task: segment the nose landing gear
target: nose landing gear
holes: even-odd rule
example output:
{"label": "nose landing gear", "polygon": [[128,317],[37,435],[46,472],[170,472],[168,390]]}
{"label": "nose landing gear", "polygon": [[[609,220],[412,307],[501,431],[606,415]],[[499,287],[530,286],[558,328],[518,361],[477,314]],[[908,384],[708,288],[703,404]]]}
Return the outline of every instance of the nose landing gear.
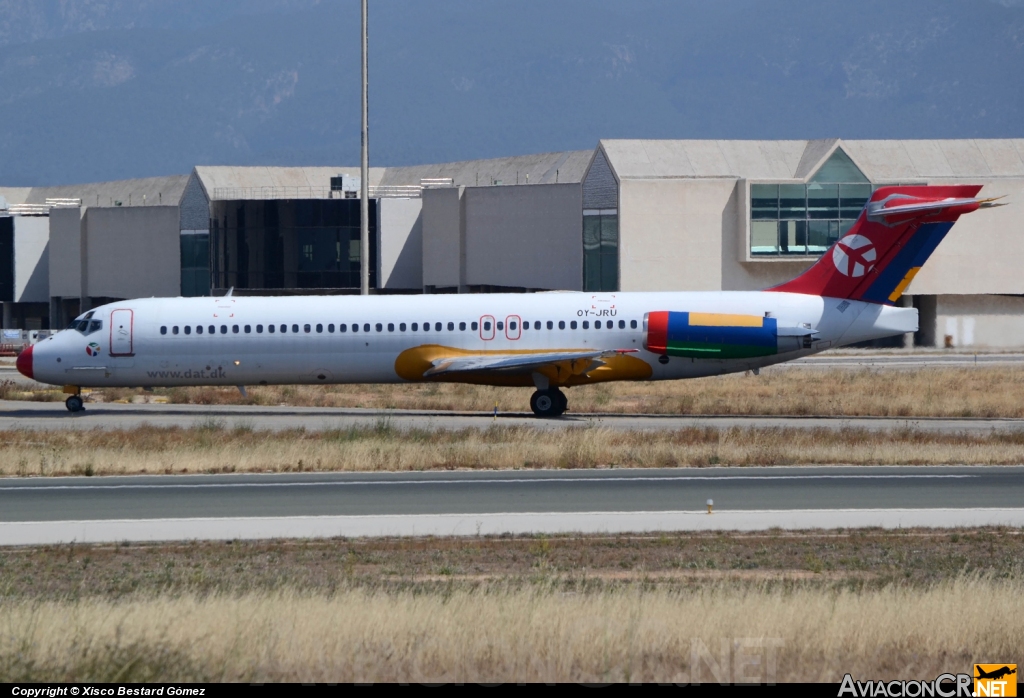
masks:
{"label": "nose landing gear", "polygon": [[76,386],[65,386],[64,391],[66,393],[70,393],[69,397],[66,399],[65,404],[68,410],[73,413],[85,411],[84,402],[80,395],[80,389]]}
{"label": "nose landing gear", "polygon": [[567,397],[557,388],[550,388],[543,390],[538,390],[531,396],[530,405],[532,410],[537,417],[556,417],[561,415],[567,410]]}

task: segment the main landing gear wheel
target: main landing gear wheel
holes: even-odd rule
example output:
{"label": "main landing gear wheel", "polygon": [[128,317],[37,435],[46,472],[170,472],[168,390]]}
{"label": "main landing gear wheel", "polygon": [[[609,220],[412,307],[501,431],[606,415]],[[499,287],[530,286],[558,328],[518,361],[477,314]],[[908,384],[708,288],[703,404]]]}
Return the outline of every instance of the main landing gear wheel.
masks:
{"label": "main landing gear wheel", "polygon": [[531,396],[530,405],[532,410],[537,417],[554,417],[559,416],[564,413],[567,408],[567,398],[559,389],[548,389],[546,390],[538,390]]}
{"label": "main landing gear wheel", "polygon": [[72,395],[66,399],[65,403],[68,410],[73,413],[83,411],[85,410],[84,403],[81,397],[77,395]]}

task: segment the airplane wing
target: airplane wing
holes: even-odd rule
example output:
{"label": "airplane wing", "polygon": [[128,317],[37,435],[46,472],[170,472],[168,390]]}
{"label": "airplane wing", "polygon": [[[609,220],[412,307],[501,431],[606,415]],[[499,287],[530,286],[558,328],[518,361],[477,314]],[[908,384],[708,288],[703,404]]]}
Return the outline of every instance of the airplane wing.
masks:
{"label": "airplane wing", "polygon": [[601,359],[619,354],[636,352],[635,348],[622,350],[566,351],[556,351],[548,353],[498,354],[446,357],[435,359],[431,367],[422,375],[429,376],[447,373],[485,371],[517,373],[526,372],[545,366],[571,364],[571,373],[581,373],[603,364]]}

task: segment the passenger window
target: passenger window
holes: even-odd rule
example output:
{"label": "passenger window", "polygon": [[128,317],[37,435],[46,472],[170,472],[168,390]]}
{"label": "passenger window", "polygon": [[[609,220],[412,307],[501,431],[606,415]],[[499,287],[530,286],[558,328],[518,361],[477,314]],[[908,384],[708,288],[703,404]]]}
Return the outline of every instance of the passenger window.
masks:
{"label": "passenger window", "polygon": [[166,335],[167,333],[167,327],[165,326],[161,326],[160,330],[160,334],[162,335]]}
{"label": "passenger window", "polygon": [[281,333],[286,333],[287,331],[287,325],[285,324],[281,324],[279,329]]}
{"label": "passenger window", "polygon": [[[294,333],[298,333],[299,331],[299,327],[297,324],[293,324],[292,327],[292,332]],[[306,329],[307,333],[310,330]],[[308,328],[308,324],[306,327]]]}
{"label": "passenger window", "polygon": [[509,331],[513,331],[517,329],[517,323],[514,321],[510,321],[509,324]]}
{"label": "passenger window", "polygon": [[365,332],[369,332],[370,330],[370,324],[368,323],[364,323],[363,327],[363,331]]}
{"label": "passenger window", "polygon": [[529,330],[530,328],[530,322],[528,321],[523,321],[522,325],[522,329],[525,330]]}
{"label": "passenger window", "polygon": [[483,330],[488,333],[491,329],[491,324],[488,320],[483,323]]}
{"label": "passenger window", "polygon": [[501,331],[504,330],[504,321],[497,321],[496,324],[497,330]]}
{"label": "passenger window", "polygon": [[436,323],[435,324],[435,330],[436,332],[440,332],[442,329],[442,323],[438,322]]}
{"label": "passenger window", "polygon": [[334,324],[328,324],[328,333],[334,333],[335,329],[335,328]]}
{"label": "passenger window", "polygon": [[393,323],[388,323],[388,331],[390,332],[394,332],[395,327]]}
{"label": "passenger window", "polygon": [[186,335],[190,335],[191,333],[191,326],[184,326],[184,332]]}
{"label": "passenger window", "polygon": [[268,328],[268,333],[274,333],[275,331],[275,326],[273,325],[268,325],[267,330]]}
{"label": "passenger window", "polygon": [[625,329],[625,321],[623,320],[619,320],[618,323],[619,329]]}
{"label": "passenger window", "polygon": [[548,330],[552,330],[553,328],[553,322],[551,321],[547,321],[546,326]]}
{"label": "passenger window", "polygon": [[357,324],[353,324],[352,327],[352,331],[355,332],[359,332],[360,328],[361,327]]}
{"label": "passenger window", "polygon": [[377,332],[381,332],[383,329],[383,325],[380,323],[376,323],[375,328]]}
{"label": "passenger window", "polygon": [[321,324],[317,324],[316,327],[316,332],[318,333],[322,333],[323,331],[323,325]]}
{"label": "passenger window", "polygon": [[310,333],[312,329],[310,324],[304,324],[303,329],[305,333]]}
{"label": "passenger window", "polygon": [[631,329],[636,329],[637,327],[637,322],[636,320],[632,320],[631,319],[630,324]]}
{"label": "passenger window", "polygon": [[[589,321],[583,321],[582,325],[582,329],[589,329]],[[575,327],[575,323],[573,323],[574,329]]]}
{"label": "passenger window", "polygon": [[465,331],[466,329],[466,323],[464,322],[460,322],[459,325],[459,330],[461,331]]}
{"label": "passenger window", "polygon": [[540,330],[541,328],[541,322],[539,321],[535,321],[534,324],[534,329],[536,330]]}
{"label": "passenger window", "polygon": [[406,324],[404,323],[400,323],[399,328],[399,329],[401,332],[405,332],[406,330]]}
{"label": "passenger window", "polygon": [[235,334],[239,333],[240,330],[238,325],[233,325],[232,328],[232,333]]}
{"label": "passenger window", "polygon": [[174,335],[178,335],[179,333],[179,327],[177,326],[173,326],[172,329],[172,334]]}
{"label": "passenger window", "polygon": [[251,326],[249,325],[245,325],[244,328],[244,332],[247,334],[251,333]]}
{"label": "passenger window", "polygon": [[448,331],[454,331],[455,326],[454,323],[455,322],[448,322],[447,327]]}
{"label": "passenger window", "polygon": [[259,333],[263,333],[263,326],[262,324],[258,324],[257,326],[256,324],[256,332]]}
{"label": "passenger window", "polygon": [[196,334],[203,334],[203,326],[199,325],[197,326],[196,327]]}
{"label": "passenger window", "polygon": [[570,324],[570,329],[574,330],[577,329],[577,322],[575,321],[571,321]]}
{"label": "passenger window", "polygon": [[416,324],[415,322],[411,324],[411,330],[415,332],[416,331],[418,331],[419,327],[417,322]]}
{"label": "passenger window", "polygon": [[345,323],[341,323],[338,327],[340,333],[344,333],[347,332],[347,326]]}
{"label": "passenger window", "polygon": [[473,331],[477,331],[478,329],[478,324],[476,321],[472,321],[474,322],[471,322],[471,328]]}
{"label": "passenger window", "polygon": [[[565,321],[559,321],[558,324],[558,329],[563,330],[565,329]],[[574,325],[576,324],[574,323],[573,323]]]}

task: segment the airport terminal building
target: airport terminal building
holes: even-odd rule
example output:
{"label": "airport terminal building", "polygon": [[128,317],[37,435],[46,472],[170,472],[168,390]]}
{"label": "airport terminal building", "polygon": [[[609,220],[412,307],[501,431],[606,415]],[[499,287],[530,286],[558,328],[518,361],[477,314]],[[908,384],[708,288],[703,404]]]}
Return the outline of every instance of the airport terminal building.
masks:
{"label": "airport terminal building", "polygon": [[0,187],[0,295],[3,329],[60,328],[85,309],[111,300],[137,297],[222,295],[230,288],[247,295],[358,293],[361,255],[368,254],[374,293],[474,293],[555,290],[592,291],[757,290],[800,274],[852,225],[873,188],[890,184],[981,184],[983,197],[1005,196],[1009,205],[961,218],[900,300],[921,310],[921,329],[912,339],[916,345],[991,348],[1024,346],[1024,275],[1017,273],[1024,246],[1024,140],[864,141],[831,139],[798,141],[602,140],[595,149],[410,167],[370,168],[370,249],[360,250],[358,167],[197,167],[188,175],[54,187]]}

